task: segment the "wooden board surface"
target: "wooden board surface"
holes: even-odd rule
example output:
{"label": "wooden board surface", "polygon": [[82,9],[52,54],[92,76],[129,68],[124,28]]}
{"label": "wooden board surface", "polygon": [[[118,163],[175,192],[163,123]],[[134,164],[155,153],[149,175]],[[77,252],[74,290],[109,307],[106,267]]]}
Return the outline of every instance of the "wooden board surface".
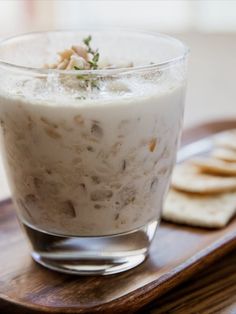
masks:
{"label": "wooden board surface", "polygon": [[236,252],[234,249],[231,253],[220,259],[210,266],[198,273],[186,282],[177,286],[165,295],[155,300],[150,304],[149,304],[136,313],[139,314],[205,314],[236,314]]}
{"label": "wooden board surface", "polygon": [[[0,210],[0,312],[5,314],[10,313],[109,313],[131,313],[185,280],[231,250],[236,247],[236,218],[225,229],[212,231],[202,229],[179,226],[172,224],[162,223],[157,233],[151,248],[150,255],[146,262],[134,269],[122,274],[106,277],[81,277],[61,274],[47,270],[33,262],[30,257],[27,242],[17,223],[12,204],[9,200],[1,203]],[[221,130],[236,127],[236,120],[210,123],[190,130],[184,134],[183,141],[186,143]]]}

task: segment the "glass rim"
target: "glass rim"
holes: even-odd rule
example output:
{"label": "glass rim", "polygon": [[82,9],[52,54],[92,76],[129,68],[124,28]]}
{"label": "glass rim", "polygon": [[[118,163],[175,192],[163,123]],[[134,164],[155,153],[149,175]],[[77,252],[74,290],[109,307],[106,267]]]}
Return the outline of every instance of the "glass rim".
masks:
{"label": "glass rim", "polygon": [[[183,51],[179,56],[171,58],[169,60],[157,63],[154,63],[146,65],[130,67],[125,67],[114,69],[107,69],[79,70],[80,75],[101,76],[108,76],[116,74],[130,74],[138,72],[146,71],[159,70],[168,68],[186,59],[189,54],[190,50],[187,45],[180,40],[176,38],[166,34],[153,31],[145,31],[125,28],[121,28],[109,27],[109,30],[125,33],[129,32],[131,34],[150,35],[157,38],[162,38],[167,39],[171,42],[176,43],[181,46]],[[65,29],[38,31],[28,32],[12,36],[7,37],[0,40],[0,49],[4,45],[13,40],[42,34],[65,33],[80,32],[82,31],[93,32],[93,31],[102,33],[108,32],[107,28],[101,27],[97,27],[95,28]],[[78,75],[78,70],[70,70],[48,69],[33,67],[29,67],[8,62],[7,62],[0,58],[0,66],[31,73],[35,73],[43,75],[57,74],[70,75]]]}

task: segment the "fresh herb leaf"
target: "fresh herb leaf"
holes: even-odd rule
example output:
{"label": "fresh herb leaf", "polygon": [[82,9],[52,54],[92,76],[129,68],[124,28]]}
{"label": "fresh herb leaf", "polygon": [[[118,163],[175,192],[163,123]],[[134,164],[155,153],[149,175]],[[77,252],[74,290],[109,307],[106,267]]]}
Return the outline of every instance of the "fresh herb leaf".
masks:
{"label": "fresh herb leaf", "polygon": [[93,59],[92,59],[94,63],[97,63],[99,60],[99,54],[100,53],[96,52],[93,57]]}
{"label": "fresh herb leaf", "polygon": [[83,70],[83,68],[80,68],[76,66],[74,66],[74,69],[77,70]]}
{"label": "fresh herb leaf", "polygon": [[[98,51],[99,50],[94,50],[90,45],[90,44],[92,40],[92,36],[90,34],[89,36],[83,39],[83,42],[86,46],[87,52],[90,56],[90,61],[89,59],[88,63],[90,67],[89,69],[95,70],[98,69],[98,63],[100,55]],[[82,82],[88,89],[95,88],[99,89],[98,82],[98,80],[96,79],[92,79],[87,75],[77,75],[77,79],[78,79],[84,82]],[[84,70],[77,67],[75,65],[74,69],[77,70]]]}
{"label": "fresh herb leaf", "polygon": [[92,57],[93,58],[89,61],[88,62],[90,66],[90,69],[97,69],[98,67],[98,63],[100,55],[99,54],[98,50],[93,50],[90,45],[92,38],[92,37],[90,34],[89,36],[83,39],[83,43],[87,46],[87,50],[88,54],[90,54]]}
{"label": "fresh herb leaf", "polygon": [[91,39],[92,41],[92,37],[90,34],[89,36],[83,39],[83,43],[87,46],[89,47],[90,45]]}

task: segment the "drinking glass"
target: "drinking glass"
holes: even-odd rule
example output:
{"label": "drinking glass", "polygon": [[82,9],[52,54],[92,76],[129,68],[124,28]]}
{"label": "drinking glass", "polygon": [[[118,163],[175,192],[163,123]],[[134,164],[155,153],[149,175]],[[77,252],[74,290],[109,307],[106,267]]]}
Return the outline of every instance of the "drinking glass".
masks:
{"label": "drinking glass", "polygon": [[[188,48],[178,40],[161,34],[119,30],[77,30],[34,33],[19,36],[3,40],[0,44],[0,116],[2,151],[17,216],[32,247],[32,256],[35,261],[51,269],[66,273],[90,275],[99,274],[103,275],[121,272],[139,265],[147,257],[149,248],[159,224],[163,202],[168,188],[172,170],[176,157],[183,117]],[[53,63],[58,52],[62,51],[82,42],[91,34],[91,45],[95,49],[99,48],[99,60],[102,68],[91,70],[69,69],[71,70],[47,69],[43,65]]]}

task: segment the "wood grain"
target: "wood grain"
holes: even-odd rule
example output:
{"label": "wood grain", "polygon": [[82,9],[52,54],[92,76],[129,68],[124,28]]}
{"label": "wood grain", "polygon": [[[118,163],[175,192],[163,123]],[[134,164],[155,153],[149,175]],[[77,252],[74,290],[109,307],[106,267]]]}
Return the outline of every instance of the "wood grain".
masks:
{"label": "wood grain", "polygon": [[[28,245],[17,223],[11,201],[4,201],[0,207],[0,307],[1,313],[65,313],[130,313],[137,310],[157,297],[162,295],[214,261],[236,247],[236,218],[225,229],[212,231],[170,224],[162,223],[157,233],[150,251],[150,255],[146,262],[134,269],[119,275],[107,277],[81,277],[61,274],[50,271],[34,263],[30,257]],[[236,121],[228,123],[224,121],[206,125],[191,130],[184,135],[184,141],[188,143],[191,139],[195,140],[205,135],[230,127],[236,127]],[[201,133],[204,128],[205,132]]]}
{"label": "wood grain", "polygon": [[236,314],[236,251],[233,252],[216,262],[210,267],[194,276],[192,279],[174,289],[163,297],[155,301],[147,307],[136,314],[157,314],[172,313],[176,314],[191,313],[218,314],[216,313],[232,314]]}

